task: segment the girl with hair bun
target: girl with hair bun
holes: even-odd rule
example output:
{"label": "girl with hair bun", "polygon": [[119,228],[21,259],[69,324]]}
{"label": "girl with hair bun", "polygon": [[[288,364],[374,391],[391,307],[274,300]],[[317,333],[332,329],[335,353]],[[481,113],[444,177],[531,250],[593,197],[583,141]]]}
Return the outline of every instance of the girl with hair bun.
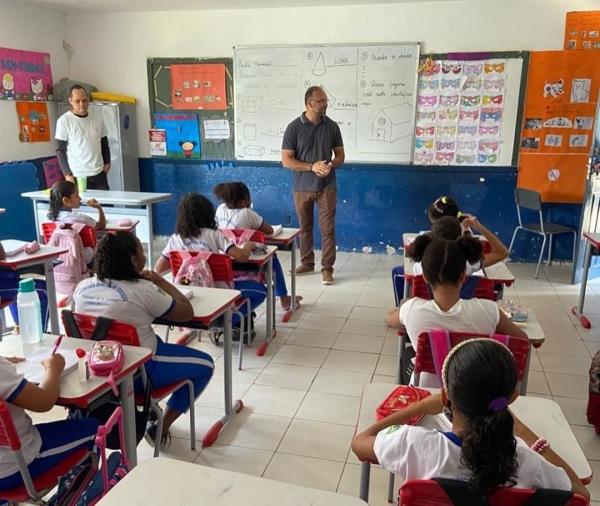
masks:
{"label": "girl with hair bun", "polygon": [[[508,407],[518,396],[516,364],[510,351],[502,344],[492,339],[483,338],[464,341],[452,349],[446,358],[442,369],[443,387],[440,393],[432,395],[373,424],[354,438],[352,448],[359,459],[378,463],[385,469],[401,476],[403,480],[442,478],[466,481],[476,493],[487,495],[504,486],[513,486],[519,488],[547,488],[572,491],[589,498],[589,493],[570,466],[552,450],[545,439],[540,438],[511,413]],[[424,415],[438,415],[444,411],[452,423],[452,432],[445,432],[407,424],[412,417]]]}
{"label": "girl with hair bun", "polygon": [[[385,321],[392,327],[405,331],[415,350],[418,334],[431,329],[438,329],[487,334],[498,333],[527,338],[526,334],[500,311],[498,305],[493,301],[475,298],[469,299],[461,299],[460,294],[462,286],[467,276],[466,267],[467,263],[473,263],[482,257],[483,249],[480,241],[470,236],[462,236],[453,241],[433,238],[429,233],[417,237],[406,253],[410,258],[421,263],[424,279],[431,287],[433,294],[433,300],[414,298],[405,300],[399,309],[394,309],[389,312]],[[423,386],[440,387],[439,383],[435,375],[424,373],[421,376]]]}

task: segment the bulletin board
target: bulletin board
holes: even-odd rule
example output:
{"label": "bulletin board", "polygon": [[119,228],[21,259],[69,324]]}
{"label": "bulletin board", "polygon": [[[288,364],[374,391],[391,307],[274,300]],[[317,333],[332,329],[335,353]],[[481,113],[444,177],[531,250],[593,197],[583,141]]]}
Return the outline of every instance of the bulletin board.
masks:
{"label": "bulletin board", "polygon": [[[207,159],[234,159],[233,58],[148,58],[147,64],[150,118],[152,128],[166,129],[168,151],[167,157]],[[189,133],[190,139],[184,137],[182,132]],[[197,119],[197,129],[191,124]],[[182,138],[174,139],[174,135]]]}
{"label": "bulletin board", "polygon": [[582,11],[580,12],[567,12],[566,19],[564,49],[571,50],[600,50],[600,11]]}
{"label": "bulletin board", "polygon": [[525,87],[529,57],[529,52],[469,52],[422,55],[419,70],[414,152],[414,164],[419,165],[497,166],[516,165],[518,154],[518,133],[525,92]]}
{"label": "bulletin board", "polygon": [[532,52],[529,70],[527,92],[520,143],[519,186],[540,192],[545,202],[579,203],[583,201],[589,157],[592,147],[600,81],[600,68],[597,52],[584,50],[546,51]]}

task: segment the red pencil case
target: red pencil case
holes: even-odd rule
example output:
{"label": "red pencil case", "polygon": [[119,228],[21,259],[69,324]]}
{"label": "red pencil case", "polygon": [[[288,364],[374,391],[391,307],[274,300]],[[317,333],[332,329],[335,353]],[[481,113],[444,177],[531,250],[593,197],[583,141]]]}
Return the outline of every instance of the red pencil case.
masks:
{"label": "red pencil case", "polygon": [[[378,421],[390,415],[395,412],[403,409],[418,401],[431,395],[431,393],[427,390],[409,385],[398,385],[376,409],[376,419]],[[409,425],[414,425],[418,423],[423,419],[423,415],[411,418],[408,422]]]}

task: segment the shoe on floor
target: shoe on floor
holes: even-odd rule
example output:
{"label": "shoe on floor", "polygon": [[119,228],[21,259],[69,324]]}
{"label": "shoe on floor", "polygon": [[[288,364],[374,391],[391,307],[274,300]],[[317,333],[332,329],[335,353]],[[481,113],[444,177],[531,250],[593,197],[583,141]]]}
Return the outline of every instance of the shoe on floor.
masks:
{"label": "shoe on floor", "polygon": [[[156,437],[156,433],[158,424],[155,422],[150,422],[147,426],[144,436],[146,440],[151,446],[155,446]],[[160,448],[163,449],[168,448],[171,444],[172,441],[170,432],[168,431],[167,433],[162,435],[160,442]]]}
{"label": "shoe on floor", "polygon": [[[296,268],[296,275],[301,275],[313,273],[315,272],[314,266],[310,267],[310,266],[303,265],[303,264]],[[291,275],[291,270],[290,273]]]}
{"label": "shoe on floor", "polygon": [[331,285],[334,283],[333,272],[329,270],[323,270],[322,273],[322,284],[327,285]]}

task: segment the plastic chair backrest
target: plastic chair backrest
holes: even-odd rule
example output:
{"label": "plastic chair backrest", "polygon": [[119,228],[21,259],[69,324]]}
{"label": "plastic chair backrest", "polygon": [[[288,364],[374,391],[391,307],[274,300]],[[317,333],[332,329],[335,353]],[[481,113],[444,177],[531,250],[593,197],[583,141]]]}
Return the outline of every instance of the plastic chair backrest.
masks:
{"label": "plastic chair backrest", "polygon": [[[211,270],[215,282],[233,283],[234,279],[232,263],[231,258],[225,254],[214,253],[208,258],[207,262]],[[177,275],[182,263],[182,257],[179,251],[171,251],[169,255],[170,266],[173,277]],[[193,257],[199,252],[189,251],[189,252]]]}
{"label": "plastic chair backrest", "polygon": [[[139,336],[136,327],[126,323],[114,321],[107,332],[106,339],[111,339],[119,342],[125,345],[136,346],[140,346]],[[72,314],[79,332],[84,339],[90,339],[95,327],[97,317],[91,315],[73,312]],[[63,322],[67,336],[71,337],[75,337],[70,330],[70,326],[65,319],[65,315],[63,313]]]}
{"label": "plastic chair backrest", "polygon": [[14,451],[20,450],[21,446],[21,442],[12,417],[9,410],[8,406],[4,400],[0,399],[0,447],[7,447]]}
{"label": "plastic chair backrest", "polygon": [[[264,244],[265,242],[265,236],[263,232],[258,230],[254,230],[252,235],[251,235],[249,240],[253,242]],[[237,237],[241,236],[246,230],[247,229],[231,229],[231,230],[236,236]]]}
{"label": "plastic chair backrest", "polygon": [[[96,232],[91,226],[86,226],[81,230],[80,235],[83,246],[86,247],[96,248],[97,243],[97,239]],[[47,244],[49,241],[57,225],[57,222],[44,222],[41,224],[42,230],[42,234],[44,239],[44,243]]]}
{"label": "plastic chair backrest", "polygon": [[[433,374],[436,374],[436,369],[428,331],[421,333],[417,339],[417,344],[414,369],[415,375],[425,372]],[[518,382],[522,382],[525,376],[528,358],[530,351],[529,339],[511,336],[508,336],[508,348],[512,353],[516,361]],[[490,338],[491,336],[485,334],[461,332],[448,332],[451,348],[463,341],[475,338]]]}
{"label": "plastic chair backrest", "polygon": [[532,190],[521,188],[516,188],[515,193],[515,197],[517,206],[536,211],[542,211],[541,197],[539,193]]}
{"label": "plastic chair backrest", "polygon": [[[402,485],[399,491],[399,505],[404,506],[454,506],[454,503],[450,500],[441,486],[433,480],[409,480]],[[525,506],[530,497],[535,493],[535,489],[501,488],[488,498],[489,506]],[[586,506],[590,503],[582,496],[573,493],[572,498],[567,502],[567,506]]]}
{"label": "plastic chair backrest", "polygon": [[[470,298],[480,298],[494,301],[497,300],[497,295],[493,281],[483,277],[479,276],[479,281],[475,289]],[[433,296],[429,286],[425,281],[422,275],[418,275],[413,278],[411,296],[414,297],[418,297],[427,300],[431,300]],[[461,297],[468,298],[462,294]]]}

